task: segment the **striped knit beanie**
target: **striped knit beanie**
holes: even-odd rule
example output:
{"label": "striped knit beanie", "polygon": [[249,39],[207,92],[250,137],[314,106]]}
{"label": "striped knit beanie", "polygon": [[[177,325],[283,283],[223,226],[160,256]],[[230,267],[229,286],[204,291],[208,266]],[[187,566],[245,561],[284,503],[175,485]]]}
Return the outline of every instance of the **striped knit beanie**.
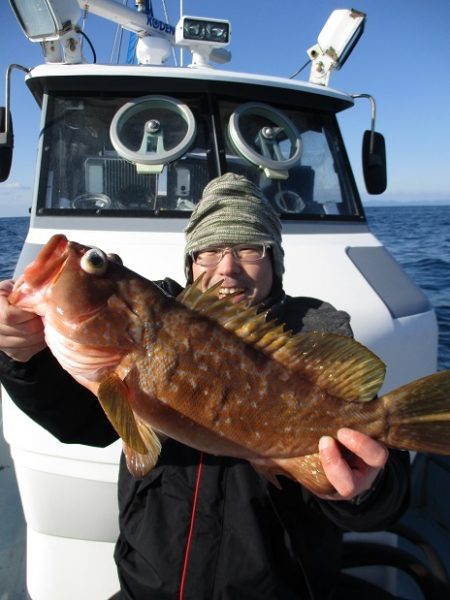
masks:
{"label": "striped knit beanie", "polygon": [[267,244],[271,247],[274,273],[281,282],[284,269],[284,253],[281,243],[281,223],[276,212],[258,187],[252,182],[243,176],[232,173],[228,173],[210,181],[204,189],[202,197],[194,209],[185,231],[186,238],[185,255],[185,269],[187,280],[191,280],[191,266],[189,256],[191,252],[215,245],[249,243]]}

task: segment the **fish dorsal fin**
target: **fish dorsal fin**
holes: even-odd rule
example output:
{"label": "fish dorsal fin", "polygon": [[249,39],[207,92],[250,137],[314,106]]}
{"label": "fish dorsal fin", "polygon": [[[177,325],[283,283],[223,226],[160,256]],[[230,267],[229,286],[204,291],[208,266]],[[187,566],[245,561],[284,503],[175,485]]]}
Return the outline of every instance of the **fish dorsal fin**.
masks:
{"label": "fish dorsal fin", "polygon": [[273,358],[281,362],[291,369],[301,373],[327,392],[345,400],[364,402],[372,400],[376,395],[384,380],[386,367],[382,360],[367,348],[353,339],[345,336],[335,334],[319,332],[309,332],[292,336],[288,342],[273,353]]}
{"label": "fish dorsal fin", "polygon": [[378,357],[361,344],[346,336],[317,332],[293,334],[275,321],[267,321],[268,310],[262,312],[259,306],[247,306],[245,302],[233,303],[232,296],[220,300],[217,296],[217,290],[223,282],[219,282],[204,292],[201,288],[202,275],[178,296],[178,300],[188,307],[215,321],[250,345],[270,356],[291,370],[299,373],[328,393],[349,401],[369,401],[375,397],[384,380],[385,365]]}

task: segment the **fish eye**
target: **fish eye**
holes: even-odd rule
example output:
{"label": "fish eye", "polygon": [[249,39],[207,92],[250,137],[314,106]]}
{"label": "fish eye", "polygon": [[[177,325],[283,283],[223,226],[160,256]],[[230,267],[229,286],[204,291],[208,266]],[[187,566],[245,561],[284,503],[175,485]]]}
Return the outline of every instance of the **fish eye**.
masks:
{"label": "fish eye", "polygon": [[87,273],[93,275],[101,275],[105,273],[107,269],[108,264],[108,260],[106,254],[101,250],[97,248],[91,248],[83,255],[80,261],[80,265],[83,270]]}

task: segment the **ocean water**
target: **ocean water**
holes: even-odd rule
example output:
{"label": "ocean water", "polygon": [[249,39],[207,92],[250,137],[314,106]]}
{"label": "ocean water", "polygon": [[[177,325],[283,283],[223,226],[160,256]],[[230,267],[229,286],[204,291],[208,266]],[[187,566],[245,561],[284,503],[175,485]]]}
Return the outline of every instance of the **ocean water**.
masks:
{"label": "ocean water", "polygon": [[[387,206],[366,208],[367,219],[373,232],[384,244],[409,275],[425,292],[436,311],[440,331],[439,344],[439,369],[450,369],[450,206],[402,206],[398,207]],[[28,228],[29,220],[26,216],[22,218],[0,218],[0,280],[11,277]]]}
{"label": "ocean water", "polygon": [[450,206],[442,205],[440,206],[404,206],[374,207],[366,208],[366,215],[371,229],[420,288],[425,292],[436,312],[439,330],[438,370],[450,369]]}
{"label": "ocean water", "polygon": [[0,281],[12,276],[14,269],[29,227],[29,217],[13,217],[11,218],[0,218]]}

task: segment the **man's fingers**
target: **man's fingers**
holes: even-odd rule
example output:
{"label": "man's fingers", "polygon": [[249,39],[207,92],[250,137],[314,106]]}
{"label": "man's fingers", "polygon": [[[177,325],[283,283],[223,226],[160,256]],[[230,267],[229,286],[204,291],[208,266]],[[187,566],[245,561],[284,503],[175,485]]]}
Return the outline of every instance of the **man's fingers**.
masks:
{"label": "man's fingers", "polygon": [[[20,328],[24,327],[26,333],[36,331],[39,329],[39,323],[43,320],[32,312],[25,311],[22,309],[12,305],[8,301],[7,296],[8,294],[0,292],[0,327],[12,327],[17,326]],[[0,285],[5,283],[7,282],[0,282]]]}
{"label": "man's fingers", "polygon": [[362,433],[348,428],[340,428],[337,433],[337,440],[349,450],[364,461],[368,466],[375,468],[380,468],[384,466],[388,458],[388,450],[384,445]]}
{"label": "man's fingers", "polygon": [[10,280],[0,281],[0,349],[12,359],[23,362],[27,361],[46,346],[44,334],[44,326],[41,318],[33,313],[25,311],[10,304],[7,297],[12,289],[14,283]]}
{"label": "man's fingers", "polygon": [[341,499],[350,499],[370,488],[377,475],[384,466],[388,457],[388,450],[383,444],[374,440],[366,435],[348,428],[342,428],[337,433],[338,441],[329,436],[323,436],[319,442],[319,449],[320,457],[325,474]]}
{"label": "man's fingers", "polygon": [[3,296],[8,296],[11,292],[13,288],[14,284],[14,280],[2,280],[4,281],[0,281],[0,295]]}
{"label": "man's fingers", "polygon": [[319,450],[321,462],[326,476],[337,492],[343,498],[351,498],[355,493],[355,485],[352,470],[347,462],[343,458],[336,441],[332,438],[328,436],[323,436],[319,442]]}

